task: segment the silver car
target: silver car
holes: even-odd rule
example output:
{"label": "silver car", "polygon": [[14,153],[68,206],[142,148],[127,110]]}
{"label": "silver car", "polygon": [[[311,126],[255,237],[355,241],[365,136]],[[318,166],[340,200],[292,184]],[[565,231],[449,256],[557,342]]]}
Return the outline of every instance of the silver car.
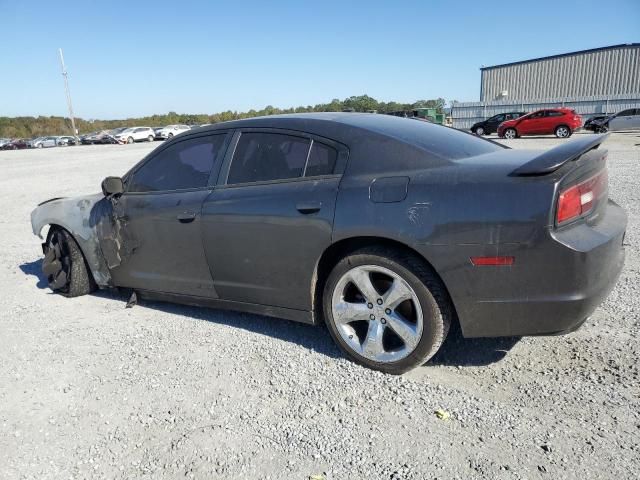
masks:
{"label": "silver car", "polygon": [[608,121],[608,130],[613,131],[619,131],[640,129],[640,108],[631,108],[620,112],[611,117]]}
{"label": "silver car", "polygon": [[53,147],[57,146],[58,142],[58,137],[52,136],[48,136],[46,137],[41,137],[34,139],[31,143],[31,147],[34,148]]}

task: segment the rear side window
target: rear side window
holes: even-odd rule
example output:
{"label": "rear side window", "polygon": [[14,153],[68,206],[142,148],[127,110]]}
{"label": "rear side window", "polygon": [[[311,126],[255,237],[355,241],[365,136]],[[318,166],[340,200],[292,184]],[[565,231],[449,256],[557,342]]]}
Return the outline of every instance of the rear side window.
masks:
{"label": "rear side window", "polygon": [[547,114],[548,117],[556,117],[563,116],[564,114],[564,112],[558,111],[548,111]]}
{"label": "rear side window", "polygon": [[199,137],[174,144],[163,150],[149,160],[133,174],[128,188],[128,192],[142,192],[165,191],[196,188],[201,188],[207,186],[209,177],[214,166],[221,162],[226,135],[221,134],[204,137]]}
{"label": "rear side window", "polygon": [[335,149],[326,145],[317,142],[313,142],[310,153],[305,173],[306,177],[312,176],[327,175],[334,173],[334,171],[338,155]]}
{"label": "rear side window", "polygon": [[271,133],[254,133],[250,132],[242,134],[237,144],[227,179],[227,184],[297,178],[302,176],[309,151],[310,139],[288,135]]}

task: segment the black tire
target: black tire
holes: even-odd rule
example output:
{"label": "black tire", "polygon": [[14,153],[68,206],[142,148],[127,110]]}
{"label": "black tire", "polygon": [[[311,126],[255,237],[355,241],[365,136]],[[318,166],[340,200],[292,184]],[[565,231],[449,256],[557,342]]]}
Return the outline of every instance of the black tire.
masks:
{"label": "black tire", "polygon": [[128,137],[127,142],[129,144],[133,144],[134,142],[134,141],[133,137]]}
{"label": "black tire", "polygon": [[599,134],[606,133],[608,130],[608,125],[604,125],[597,127],[595,131],[593,132],[597,133],[601,133]]}
{"label": "black tire", "polygon": [[[386,247],[367,247],[349,254],[340,260],[334,267],[326,281],[323,293],[323,309],[325,322],[335,342],[348,357],[363,366],[390,374],[402,374],[428,361],[438,350],[444,341],[449,330],[453,313],[452,303],[444,286],[435,273],[425,261],[415,255]],[[340,278],[351,269],[362,265],[376,265],[393,271],[409,284],[416,294],[423,314],[423,328],[421,337],[413,351],[406,357],[394,362],[375,362],[360,355],[350,348],[342,338],[333,319],[332,306],[333,293]]]}
{"label": "black tire", "polygon": [[570,128],[568,126],[564,125],[560,125],[555,128],[554,133],[557,138],[568,138],[571,136],[572,132]]}
{"label": "black tire", "polygon": [[65,230],[61,228],[53,228],[47,239],[47,250],[42,267],[43,272],[47,277],[50,288],[55,292],[67,297],[75,297],[88,294],[97,288],[94,280],[88,269],[85,259],[75,239]]}
{"label": "black tire", "polygon": [[474,130],[474,134],[479,135],[477,136],[482,136],[486,134],[484,127],[478,127]]}
{"label": "black tire", "polygon": [[169,139],[170,139],[174,136],[173,133],[169,133],[167,137]]}
{"label": "black tire", "polygon": [[152,142],[154,141],[154,137],[150,135],[148,137],[148,142]]}

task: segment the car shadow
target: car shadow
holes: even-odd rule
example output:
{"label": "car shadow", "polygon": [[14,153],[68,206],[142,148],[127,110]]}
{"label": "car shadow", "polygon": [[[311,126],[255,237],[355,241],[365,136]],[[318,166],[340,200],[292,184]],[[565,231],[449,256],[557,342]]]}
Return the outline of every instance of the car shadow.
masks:
{"label": "car shadow", "polygon": [[40,289],[48,288],[48,282],[45,276],[42,272],[42,258],[31,262],[24,263],[18,266],[24,274],[27,275],[36,277],[37,279],[36,287]]}
{"label": "car shadow", "polygon": [[[242,313],[205,307],[197,307],[151,300],[139,299],[137,305],[166,313],[185,316],[195,319],[245,330],[256,334],[268,336],[288,342],[294,343],[332,358],[338,358],[344,356],[335,344],[324,324],[318,327],[301,323],[247,313]],[[484,366],[501,361],[520,339],[519,337],[483,338],[465,339],[456,321],[454,322],[444,343],[439,351],[425,366]],[[26,275],[37,278],[36,287],[40,289],[48,288],[48,282],[41,269],[42,258],[34,261],[21,264],[19,268]],[[124,310],[132,291],[122,290],[98,290],[91,295],[121,301]]]}
{"label": "car shadow", "polygon": [[463,337],[462,332],[458,323],[454,322],[451,327],[446,339],[440,349],[436,354],[425,366],[433,365],[446,366],[485,366],[499,362],[504,359],[512,348],[520,341],[522,337],[469,338]]}

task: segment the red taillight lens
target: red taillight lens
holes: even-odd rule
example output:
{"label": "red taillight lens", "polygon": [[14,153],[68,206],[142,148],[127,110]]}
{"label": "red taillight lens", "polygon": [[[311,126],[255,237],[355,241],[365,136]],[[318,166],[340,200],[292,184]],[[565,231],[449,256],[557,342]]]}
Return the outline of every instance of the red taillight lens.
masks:
{"label": "red taillight lens", "polygon": [[576,185],[570,187],[560,193],[558,201],[556,219],[558,225],[569,221],[584,215],[592,210],[596,201],[606,193],[608,182],[608,174],[606,169],[604,169],[596,175]]}

